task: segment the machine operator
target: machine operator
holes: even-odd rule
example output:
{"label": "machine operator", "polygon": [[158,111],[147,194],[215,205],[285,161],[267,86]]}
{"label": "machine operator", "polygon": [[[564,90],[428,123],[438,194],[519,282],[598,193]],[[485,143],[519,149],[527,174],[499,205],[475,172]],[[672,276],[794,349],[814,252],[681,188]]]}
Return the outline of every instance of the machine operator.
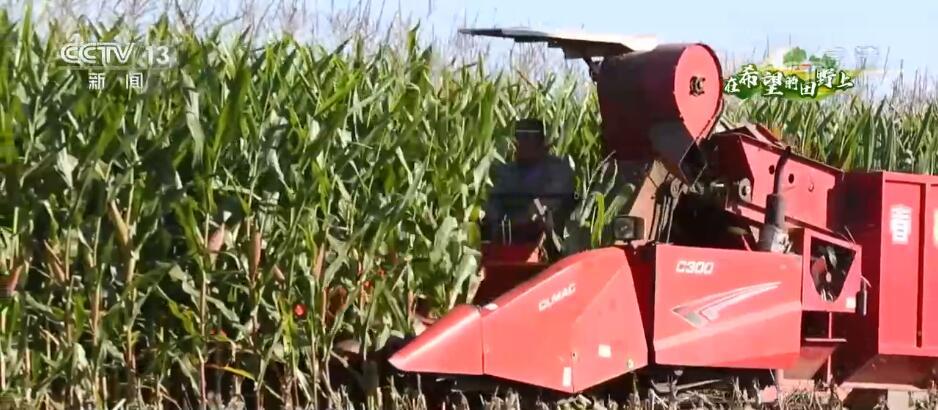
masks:
{"label": "machine operator", "polygon": [[494,185],[485,208],[485,232],[491,241],[504,239],[506,222],[510,223],[510,233],[511,243],[537,241],[547,232],[562,233],[563,223],[569,215],[574,205],[575,182],[574,173],[568,162],[550,153],[543,120],[529,118],[517,121],[515,125],[515,154],[514,161],[496,167],[492,177]]}

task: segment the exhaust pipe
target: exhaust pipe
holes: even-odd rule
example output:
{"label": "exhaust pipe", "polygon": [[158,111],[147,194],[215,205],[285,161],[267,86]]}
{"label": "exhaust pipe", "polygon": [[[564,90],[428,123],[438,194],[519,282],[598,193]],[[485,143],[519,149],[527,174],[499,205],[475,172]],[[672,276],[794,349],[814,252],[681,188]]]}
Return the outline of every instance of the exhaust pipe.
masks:
{"label": "exhaust pipe", "polygon": [[792,152],[790,145],[780,157],[776,165],[773,192],[767,196],[764,224],[760,232],[758,247],[759,251],[778,253],[782,253],[786,251],[789,245],[789,236],[788,231],[785,227],[785,210],[786,206],[785,199],[781,193],[782,176],[784,175],[784,169]]}

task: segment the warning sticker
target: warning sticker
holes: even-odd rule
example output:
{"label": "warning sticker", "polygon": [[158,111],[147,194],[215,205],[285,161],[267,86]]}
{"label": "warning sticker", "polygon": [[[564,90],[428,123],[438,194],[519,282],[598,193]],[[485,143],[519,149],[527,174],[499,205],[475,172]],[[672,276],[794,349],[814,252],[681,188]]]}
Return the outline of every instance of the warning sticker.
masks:
{"label": "warning sticker", "polygon": [[890,230],[893,244],[904,245],[908,244],[912,229],[912,210],[910,207],[903,205],[895,205],[891,207],[890,218]]}

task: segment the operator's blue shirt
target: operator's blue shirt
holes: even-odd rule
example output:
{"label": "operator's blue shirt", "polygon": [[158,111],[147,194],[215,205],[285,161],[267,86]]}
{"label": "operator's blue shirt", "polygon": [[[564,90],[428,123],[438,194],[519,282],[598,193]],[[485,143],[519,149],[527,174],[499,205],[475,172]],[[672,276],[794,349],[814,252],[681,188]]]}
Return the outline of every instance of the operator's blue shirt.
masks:
{"label": "operator's blue shirt", "polygon": [[[548,155],[542,160],[532,165],[522,165],[514,162],[500,165],[493,172],[493,186],[490,197],[485,210],[486,218],[492,220],[499,220],[506,216],[514,222],[530,222],[538,216],[537,209],[530,196],[547,195],[564,195],[572,198],[575,191],[574,172],[568,162],[554,155]],[[556,197],[546,197],[538,199],[541,204],[551,210],[555,211],[561,208],[563,199]],[[509,198],[513,193],[520,196],[515,199]]]}

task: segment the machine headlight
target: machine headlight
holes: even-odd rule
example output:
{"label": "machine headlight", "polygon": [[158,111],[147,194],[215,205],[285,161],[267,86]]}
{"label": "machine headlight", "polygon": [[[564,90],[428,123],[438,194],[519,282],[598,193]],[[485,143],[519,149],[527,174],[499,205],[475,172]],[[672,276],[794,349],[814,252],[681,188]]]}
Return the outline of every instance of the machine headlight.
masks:
{"label": "machine headlight", "polygon": [[618,241],[626,241],[624,242],[643,239],[644,229],[643,218],[632,216],[625,215],[627,216],[618,216],[613,219],[612,229],[614,239]]}

